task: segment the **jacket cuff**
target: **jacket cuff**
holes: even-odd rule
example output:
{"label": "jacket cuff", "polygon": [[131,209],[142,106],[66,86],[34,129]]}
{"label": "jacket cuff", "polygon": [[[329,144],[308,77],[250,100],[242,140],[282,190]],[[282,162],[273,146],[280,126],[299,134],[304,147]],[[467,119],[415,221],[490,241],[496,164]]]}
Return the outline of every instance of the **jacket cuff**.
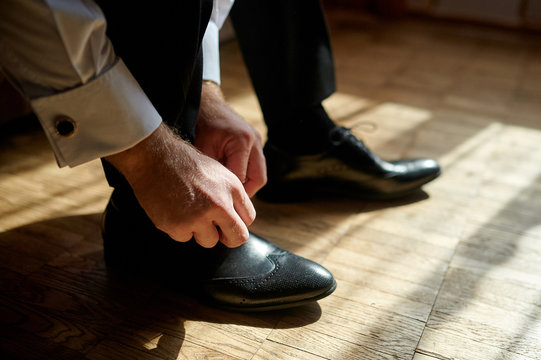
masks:
{"label": "jacket cuff", "polygon": [[72,167],[102,157],[123,151],[133,146],[151,134],[161,123],[161,117],[120,58],[115,65],[95,79],[85,84],[67,91],[53,95],[32,100],[31,104],[53,148],[59,167],[68,166]]}

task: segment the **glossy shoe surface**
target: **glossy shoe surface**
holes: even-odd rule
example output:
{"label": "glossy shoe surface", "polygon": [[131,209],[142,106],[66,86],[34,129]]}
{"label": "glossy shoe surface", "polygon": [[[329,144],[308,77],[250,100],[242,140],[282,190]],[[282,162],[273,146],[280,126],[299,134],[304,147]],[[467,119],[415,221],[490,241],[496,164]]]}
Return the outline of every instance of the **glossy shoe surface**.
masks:
{"label": "glossy shoe surface", "polygon": [[267,162],[268,180],[267,184],[258,194],[263,200],[274,201],[285,201],[309,198],[323,194],[327,194],[366,199],[391,199],[405,196],[419,189],[425,184],[439,176],[441,172],[440,167],[436,161],[431,159],[407,159],[395,161],[386,161],[380,158],[367,148],[363,142],[354,137],[348,129],[339,127],[330,133],[330,145],[325,152],[312,155],[292,155],[267,142],[264,151]]}
{"label": "glossy shoe surface", "polygon": [[[336,287],[336,283],[331,273],[319,264],[286,251],[254,234],[250,234],[249,240],[240,247],[231,249],[219,244],[215,248],[205,249],[192,240],[186,243],[180,243],[173,240],[164,233],[156,229],[136,203],[128,212],[117,207],[114,193],[104,214],[103,223],[103,232],[105,259],[108,267],[133,272],[149,274],[156,276],[167,276],[167,282],[213,306],[235,311],[257,311],[281,309],[300,305],[320,299],[332,293]],[[126,207],[126,200],[122,201]]]}

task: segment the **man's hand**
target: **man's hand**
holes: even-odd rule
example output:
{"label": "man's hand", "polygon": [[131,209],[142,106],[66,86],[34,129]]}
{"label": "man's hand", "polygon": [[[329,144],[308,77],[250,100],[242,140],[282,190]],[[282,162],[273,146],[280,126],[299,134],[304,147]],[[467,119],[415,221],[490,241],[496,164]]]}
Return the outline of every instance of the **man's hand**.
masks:
{"label": "man's hand", "polygon": [[200,151],[223,164],[239,178],[249,196],[251,197],[267,182],[265,160],[262,149],[262,140],[259,132],[241,118],[226,102],[219,86],[211,81],[203,81],[201,104],[196,130],[195,145]]}
{"label": "man's hand", "polygon": [[194,238],[202,247],[213,247],[219,241],[230,247],[239,246],[248,239],[249,233],[247,228],[255,218],[255,210],[250,199],[238,178],[226,168],[216,161],[198,152],[195,148],[172,133],[163,123],[153,134],[132,148],[105,158],[124,175],[130,184],[139,202],[157,228],[165,232],[175,240],[184,242]]}

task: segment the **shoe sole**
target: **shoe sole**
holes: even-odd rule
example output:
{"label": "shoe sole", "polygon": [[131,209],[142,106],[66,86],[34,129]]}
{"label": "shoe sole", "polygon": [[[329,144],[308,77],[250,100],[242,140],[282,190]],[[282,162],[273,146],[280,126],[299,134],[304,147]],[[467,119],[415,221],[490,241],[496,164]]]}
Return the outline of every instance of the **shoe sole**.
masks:
{"label": "shoe sole", "polygon": [[331,197],[342,197],[350,199],[383,201],[399,199],[406,197],[420,190],[422,186],[441,176],[441,171],[427,178],[424,179],[413,187],[399,192],[389,193],[376,192],[371,189],[358,186],[352,186],[351,183],[345,182],[339,186],[335,180],[329,180],[327,184],[324,180],[316,184],[312,181],[299,181],[283,183],[268,184],[255,195],[262,200],[269,202],[282,203],[302,201],[307,201],[320,198]]}
{"label": "shoe sole", "polygon": [[325,292],[321,294],[314,297],[301,300],[294,302],[261,305],[261,306],[256,305],[252,306],[236,306],[226,305],[210,301],[200,300],[210,306],[233,312],[263,312],[281,310],[292,308],[308,304],[322,299],[332,294],[336,290],[338,282],[334,281],[332,286]]}

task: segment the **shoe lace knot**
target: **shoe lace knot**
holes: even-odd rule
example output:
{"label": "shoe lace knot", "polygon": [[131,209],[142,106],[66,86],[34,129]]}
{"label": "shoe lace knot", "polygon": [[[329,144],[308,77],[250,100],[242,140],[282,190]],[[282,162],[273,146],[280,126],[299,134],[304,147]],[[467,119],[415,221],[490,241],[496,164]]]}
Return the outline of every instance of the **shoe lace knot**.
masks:
{"label": "shoe lace knot", "polygon": [[364,147],[364,142],[356,137],[352,132],[355,129],[359,129],[366,133],[372,133],[376,131],[378,127],[375,123],[367,121],[364,121],[353,124],[351,127],[346,127],[338,126],[330,131],[329,136],[329,140],[332,145],[337,146],[341,145],[347,138],[352,137],[359,143],[361,143]]}

